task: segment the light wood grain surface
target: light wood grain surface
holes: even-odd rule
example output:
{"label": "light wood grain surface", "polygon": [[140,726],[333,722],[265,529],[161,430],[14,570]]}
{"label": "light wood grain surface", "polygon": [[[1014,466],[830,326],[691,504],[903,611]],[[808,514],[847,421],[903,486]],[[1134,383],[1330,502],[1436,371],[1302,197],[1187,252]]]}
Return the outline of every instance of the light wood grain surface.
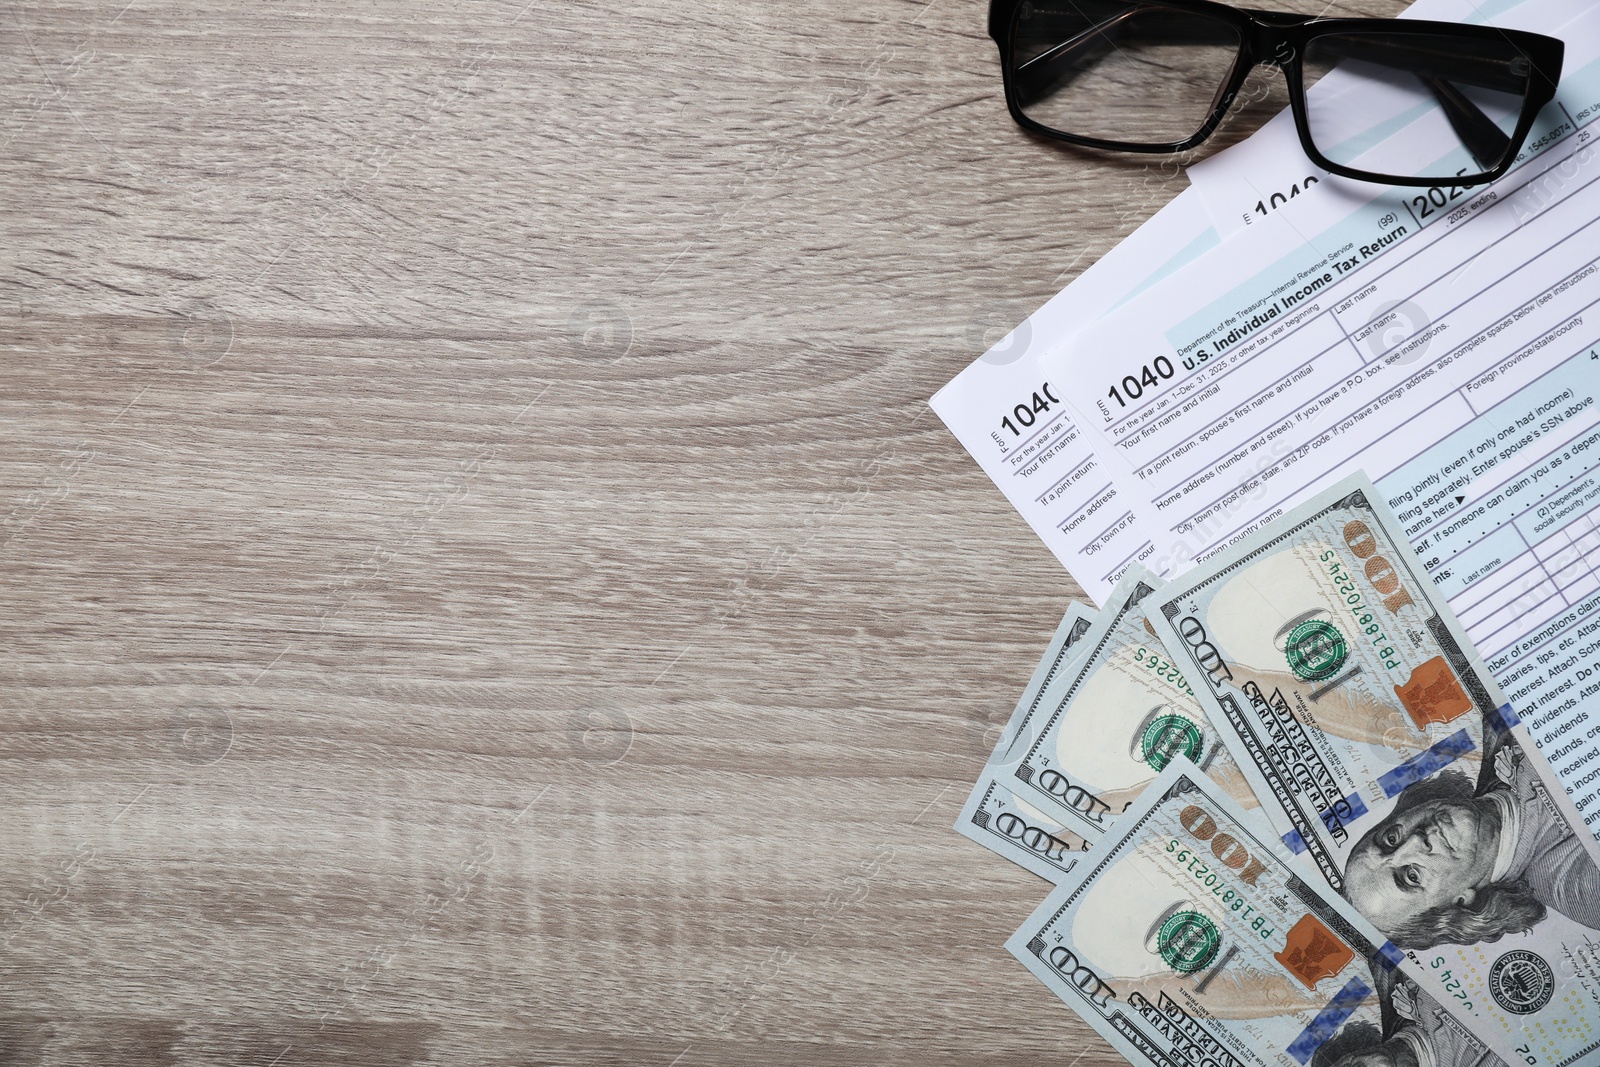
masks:
{"label": "light wood grain surface", "polygon": [[1075,586],[925,406],[940,384],[1180,190],[1148,160],[1096,157],[1031,140],[1006,118],[983,6],[966,0],[828,0],[819,3],[221,2],[13,2],[0,41],[0,322],[8,352],[0,374],[0,1065],[635,1064],[1108,1064],[1121,1061],[999,947],[1046,889],[949,830],[966,790]]}

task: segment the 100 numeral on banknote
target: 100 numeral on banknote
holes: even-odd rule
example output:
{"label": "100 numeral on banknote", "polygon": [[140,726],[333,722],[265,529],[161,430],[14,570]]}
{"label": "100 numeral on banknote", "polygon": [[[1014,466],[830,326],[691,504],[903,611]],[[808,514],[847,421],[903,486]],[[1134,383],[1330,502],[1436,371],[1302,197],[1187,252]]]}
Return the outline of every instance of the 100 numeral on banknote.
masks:
{"label": "100 numeral on banknote", "polygon": [[1360,477],[1346,480],[1256,535],[1164,587],[1148,608],[1152,623],[1194,682],[1205,706],[1290,849],[1305,854],[1333,888],[1429,974],[1445,977],[1453,1002],[1512,1062],[1551,1067],[1600,1064],[1600,850],[1368,481]]}

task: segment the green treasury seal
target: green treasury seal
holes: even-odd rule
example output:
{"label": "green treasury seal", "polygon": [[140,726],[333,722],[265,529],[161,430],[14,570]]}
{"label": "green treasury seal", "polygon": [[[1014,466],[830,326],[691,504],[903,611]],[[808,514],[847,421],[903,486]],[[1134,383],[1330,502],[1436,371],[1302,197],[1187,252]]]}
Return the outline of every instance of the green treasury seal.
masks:
{"label": "green treasury seal", "polygon": [[1221,936],[1214,922],[1208,917],[1196,911],[1183,910],[1175,913],[1162,924],[1157,936],[1157,947],[1162,958],[1172,969],[1181,974],[1195,973],[1211,964],[1217,956],[1221,945]]}
{"label": "green treasury seal", "polygon": [[1322,619],[1314,619],[1299,623],[1289,634],[1284,650],[1289,666],[1298,677],[1307,681],[1319,681],[1335,675],[1348,659],[1348,648],[1343,636],[1336,626]]}
{"label": "green treasury seal", "polygon": [[1144,730],[1140,739],[1140,750],[1143,760],[1153,770],[1159,772],[1169,764],[1175,755],[1180,753],[1190,760],[1198,762],[1202,744],[1202,737],[1198,727],[1189,719],[1179,714],[1168,714],[1155,717]]}
{"label": "green treasury seal", "polygon": [[1520,1015],[1534,1014],[1544,1008],[1552,999],[1555,988],[1555,981],[1552,969],[1542,957],[1528,950],[1512,950],[1500,956],[1491,967],[1488,979],[1489,989],[1495,1001],[1506,1011]]}

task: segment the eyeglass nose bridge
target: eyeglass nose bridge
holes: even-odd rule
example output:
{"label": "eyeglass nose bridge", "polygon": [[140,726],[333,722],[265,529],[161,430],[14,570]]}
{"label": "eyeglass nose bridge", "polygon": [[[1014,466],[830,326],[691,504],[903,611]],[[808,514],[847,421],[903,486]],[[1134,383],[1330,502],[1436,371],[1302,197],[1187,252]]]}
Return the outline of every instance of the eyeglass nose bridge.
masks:
{"label": "eyeglass nose bridge", "polygon": [[1276,11],[1245,9],[1252,21],[1241,29],[1241,63],[1248,65],[1237,69],[1216,103],[1220,115],[1231,107],[1249,74],[1258,67],[1274,68],[1291,77],[1298,54],[1292,29],[1313,21],[1315,17]]}
{"label": "eyeglass nose bridge", "polygon": [[1292,69],[1298,55],[1296,43],[1300,36],[1291,31],[1315,21],[1317,17],[1287,12],[1247,9],[1246,13],[1251,17],[1245,51],[1253,60],[1252,66],[1267,66],[1286,71]]}

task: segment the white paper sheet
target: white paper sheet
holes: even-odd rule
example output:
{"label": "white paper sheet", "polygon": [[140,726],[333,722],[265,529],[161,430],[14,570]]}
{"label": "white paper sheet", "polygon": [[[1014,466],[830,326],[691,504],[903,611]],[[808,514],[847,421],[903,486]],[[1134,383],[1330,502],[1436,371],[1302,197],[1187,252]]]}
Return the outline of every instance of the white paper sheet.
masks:
{"label": "white paper sheet", "polygon": [[[1320,197],[1348,201],[1345,211],[1383,190],[1350,182],[1336,192],[1301,152],[1287,111],[1247,141],[1189,169],[1200,188],[1186,190],[938,392],[930,405],[1033,529],[1098,604],[1132,562],[1149,562],[1154,546],[1119,499],[1114,484],[1098,470],[1094,452],[1073,423],[1058,387],[1039,368],[1040,357],[1106,312],[1217,247],[1225,236],[1244,229],[1258,200],[1263,218],[1291,199],[1316,188]],[[1406,17],[1483,22],[1548,32],[1588,5],[1588,0],[1418,0]]]}
{"label": "white paper sheet", "polygon": [[1131,514],[1120,502],[1066,408],[1062,392],[1039,370],[1038,353],[1214,247],[1219,241],[1204,207],[1187,189],[932,397],[930,405],[1030,525],[1098,604],[1130,563],[1147,557],[1152,549],[1146,537],[1131,530]]}

